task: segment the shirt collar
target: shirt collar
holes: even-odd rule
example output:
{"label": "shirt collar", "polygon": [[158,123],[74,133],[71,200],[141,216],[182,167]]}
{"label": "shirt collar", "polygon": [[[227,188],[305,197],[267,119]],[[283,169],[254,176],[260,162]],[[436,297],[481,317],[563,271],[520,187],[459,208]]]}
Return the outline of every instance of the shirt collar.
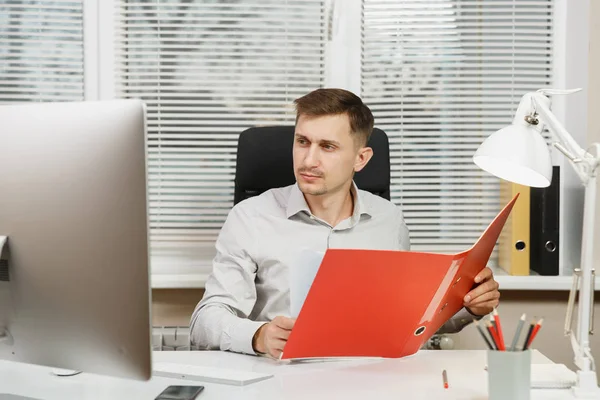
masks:
{"label": "shirt collar", "polygon": [[[286,210],[286,217],[288,218],[301,212],[304,211],[310,215],[312,214],[304,196],[304,195],[299,188],[296,182],[291,188],[291,190]],[[366,207],[364,199],[363,199],[359,190],[354,181],[353,180],[351,188],[354,200],[354,208],[352,218],[353,222],[358,222],[362,214],[371,216],[370,210]]]}

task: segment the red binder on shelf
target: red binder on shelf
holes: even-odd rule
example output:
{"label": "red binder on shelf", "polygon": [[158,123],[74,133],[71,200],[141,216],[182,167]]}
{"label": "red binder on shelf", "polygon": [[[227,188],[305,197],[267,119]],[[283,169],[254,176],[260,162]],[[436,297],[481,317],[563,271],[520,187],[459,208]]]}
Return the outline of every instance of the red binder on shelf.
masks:
{"label": "red binder on shelf", "polygon": [[477,241],[469,250],[456,254],[441,254],[406,251],[331,249],[327,250],[283,351],[281,359],[327,358],[334,357],[374,357],[397,358],[415,354],[440,327],[463,307],[463,297],[473,288],[475,276],[485,268],[502,229],[517,199],[518,193],[499,213]]}

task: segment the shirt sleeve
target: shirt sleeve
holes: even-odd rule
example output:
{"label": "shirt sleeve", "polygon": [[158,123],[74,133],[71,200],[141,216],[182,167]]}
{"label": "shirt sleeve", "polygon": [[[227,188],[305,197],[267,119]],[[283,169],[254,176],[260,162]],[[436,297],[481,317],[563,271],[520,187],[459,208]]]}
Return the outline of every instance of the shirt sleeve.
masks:
{"label": "shirt sleeve", "polygon": [[484,316],[478,316],[471,313],[465,308],[463,307],[438,330],[435,334],[457,333],[461,331],[464,327],[470,324],[474,320],[472,319],[479,320]]}
{"label": "shirt sleeve", "polygon": [[193,312],[190,325],[192,343],[203,349],[218,349],[250,354],[255,354],[252,345],[252,339],[255,333],[265,322],[252,321],[248,318],[254,307],[257,297],[255,283],[257,267],[251,256],[257,236],[254,231],[253,218],[247,207],[243,207],[243,202],[232,209],[220,233],[216,243],[217,253],[213,261],[213,269],[206,283],[204,296]]}

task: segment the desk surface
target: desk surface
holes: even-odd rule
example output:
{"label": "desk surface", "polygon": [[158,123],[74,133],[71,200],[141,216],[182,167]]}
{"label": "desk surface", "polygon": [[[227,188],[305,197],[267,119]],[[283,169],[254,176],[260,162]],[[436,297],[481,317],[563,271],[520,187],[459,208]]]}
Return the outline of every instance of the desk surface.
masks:
{"label": "desk surface", "polygon": [[[382,398],[399,399],[409,395],[411,399],[465,399],[482,400],[487,398],[487,373],[484,369],[486,358],[485,351],[421,351],[415,355],[401,359],[373,359],[301,363],[297,364],[281,363],[269,359],[222,352],[154,352],[154,362],[171,362],[270,373],[275,376],[270,379],[241,387],[156,377],[147,382],[132,381],[84,373],[73,377],[58,377],[51,375],[51,368],[4,361],[0,361],[0,392],[49,400],[143,399],[152,400],[168,385],[202,384],[206,388],[197,400],[253,399],[258,400],[281,399],[307,399],[314,400],[340,398],[350,400],[357,399]],[[572,399],[569,390],[533,390],[531,399]],[[538,363],[553,362],[535,350],[532,361]],[[441,373],[443,369],[447,370],[450,389],[443,389]]]}

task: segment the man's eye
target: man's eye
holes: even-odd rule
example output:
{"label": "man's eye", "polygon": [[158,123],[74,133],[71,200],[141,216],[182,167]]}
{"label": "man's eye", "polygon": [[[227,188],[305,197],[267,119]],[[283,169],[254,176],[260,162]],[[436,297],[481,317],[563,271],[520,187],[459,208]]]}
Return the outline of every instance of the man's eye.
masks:
{"label": "man's eye", "polygon": [[323,148],[326,150],[334,150],[335,148],[335,146],[331,145],[323,145]]}
{"label": "man's eye", "polygon": [[305,144],[308,142],[304,139],[298,138],[297,141],[297,143],[301,144]]}

